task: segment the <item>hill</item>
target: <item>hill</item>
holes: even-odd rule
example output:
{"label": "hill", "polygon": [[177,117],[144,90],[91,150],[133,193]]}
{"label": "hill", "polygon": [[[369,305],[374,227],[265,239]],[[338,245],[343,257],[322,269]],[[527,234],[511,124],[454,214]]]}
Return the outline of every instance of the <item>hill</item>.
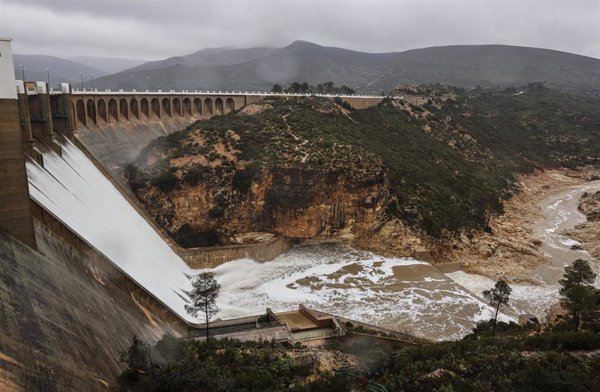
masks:
{"label": "hill", "polygon": [[435,47],[388,53],[367,53],[332,47],[326,47],[303,41],[297,41],[284,48],[206,49],[190,55],[144,64],[138,67],[99,79],[97,85],[108,88],[129,88],[134,85],[141,89],[148,89],[251,90],[270,90],[273,84],[288,84],[293,81],[304,81],[315,84],[331,81],[339,85],[346,85],[362,93],[378,93],[392,90],[399,83],[418,83],[452,85],[468,88],[499,86],[518,86],[533,82],[542,82],[549,86],[576,93],[600,95],[600,60],[593,58],[552,50],[499,45],[479,45]]}
{"label": "hill", "polygon": [[162,60],[146,62],[137,66],[128,69],[127,72],[138,71],[144,71],[165,68],[175,65],[183,65],[191,67],[196,66],[214,66],[233,65],[242,63],[267,56],[277,49],[262,47],[246,48],[242,49],[232,48],[207,48],[188,55],[173,57]]}
{"label": "hill", "polygon": [[[375,232],[387,221],[395,219],[434,238],[486,228],[490,214],[502,212],[502,200],[516,190],[515,175],[535,168],[597,164],[600,154],[599,99],[574,96],[537,85],[531,85],[521,90],[477,90],[467,93],[463,90],[425,87],[412,91],[398,91],[406,100],[388,100],[371,109],[357,110],[317,98],[269,99],[231,114],[197,122],[185,130],[156,140],[147,147],[137,161],[126,170],[131,186],[156,220],[184,247],[231,243],[236,235],[259,231],[266,231],[289,237],[304,238],[350,230],[358,237]],[[411,102],[424,95],[421,105]]]}
{"label": "hill", "polygon": [[47,81],[48,76],[45,68],[49,69],[51,86],[55,86],[60,82],[70,83],[77,87],[81,85],[81,79],[80,72],[82,73],[86,88],[90,88],[90,78],[92,74],[96,78],[109,74],[107,72],[98,68],[86,65],[81,63],[52,56],[32,55],[26,55],[14,54],[15,75],[17,79],[22,79],[21,64],[25,69],[25,78],[29,81],[35,80],[38,81]]}
{"label": "hill", "polygon": [[80,56],[70,59],[70,60],[86,65],[96,68],[100,69],[108,74],[116,73],[139,65],[146,62],[145,60],[137,59],[122,58],[106,57],[84,56]]}

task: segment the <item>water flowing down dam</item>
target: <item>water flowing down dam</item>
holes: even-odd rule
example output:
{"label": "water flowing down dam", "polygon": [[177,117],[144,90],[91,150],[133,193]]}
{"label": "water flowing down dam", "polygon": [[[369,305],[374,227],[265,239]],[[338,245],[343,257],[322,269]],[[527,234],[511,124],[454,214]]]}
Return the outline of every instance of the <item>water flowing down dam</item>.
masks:
{"label": "water flowing down dam", "polygon": [[184,308],[186,302],[184,290],[192,289],[187,275],[194,273],[171,249],[148,223],[137,212],[114,186],[76,146],[66,141],[62,146],[62,155],[52,152],[43,153],[44,167],[32,161],[27,162],[27,170],[31,197],[69,228],[113,263],[117,267],[179,316],[189,322],[198,322],[194,318],[187,314]]}
{"label": "water flowing down dam", "polygon": [[[477,321],[484,320],[492,316],[489,307],[478,298],[429,264],[412,258],[387,258],[341,245],[325,245],[299,246],[270,262],[260,263],[247,259],[237,260],[220,265],[212,270],[222,287],[218,303],[221,310],[219,317],[226,318],[262,313],[267,306],[279,311],[297,308],[300,302],[322,310],[389,328],[412,331],[419,335],[434,339],[459,338],[469,331]],[[199,322],[185,312],[186,296],[184,291],[191,288],[189,277],[196,273],[170,248],[153,228],[131,205],[85,154],[69,141],[62,144],[62,154],[51,152],[44,153],[44,167],[32,161],[27,163],[31,197],[146,290],[183,319],[191,323]]]}

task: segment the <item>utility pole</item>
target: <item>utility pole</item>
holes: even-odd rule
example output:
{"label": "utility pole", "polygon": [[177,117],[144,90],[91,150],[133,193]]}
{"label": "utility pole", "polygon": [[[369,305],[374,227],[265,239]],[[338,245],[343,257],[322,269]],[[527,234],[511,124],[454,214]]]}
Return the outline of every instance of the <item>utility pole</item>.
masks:
{"label": "utility pole", "polygon": [[80,77],[81,81],[81,90],[85,89],[84,88],[84,85],[82,72],[79,72]]}
{"label": "utility pole", "polygon": [[47,78],[48,88],[50,88],[50,77],[49,68],[46,67],[45,69],[47,73]]}

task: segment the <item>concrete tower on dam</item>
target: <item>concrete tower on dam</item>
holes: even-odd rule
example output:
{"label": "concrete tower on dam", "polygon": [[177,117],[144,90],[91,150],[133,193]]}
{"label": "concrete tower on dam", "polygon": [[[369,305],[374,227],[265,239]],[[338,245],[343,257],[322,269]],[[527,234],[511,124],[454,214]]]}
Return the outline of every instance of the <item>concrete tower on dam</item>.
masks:
{"label": "concrete tower on dam", "polygon": [[33,223],[31,202],[29,197],[28,184],[25,165],[24,138],[22,134],[21,121],[11,47],[11,39],[5,38],[0,38],[0,229],[12,235],[30,246],[35,247],[36,243]]}

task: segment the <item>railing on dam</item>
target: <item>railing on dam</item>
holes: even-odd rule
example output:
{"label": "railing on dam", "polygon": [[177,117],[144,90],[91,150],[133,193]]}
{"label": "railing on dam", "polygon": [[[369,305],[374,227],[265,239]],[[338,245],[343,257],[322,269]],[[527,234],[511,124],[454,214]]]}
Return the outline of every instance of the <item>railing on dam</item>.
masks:
{"label": "railing on dam", "polygon": [[[380,99],[384,98],[401,99],[401,96],[377,95],[353,94],[330,94],[308,93],[293,93],[273,92],[247,91],[197,90],[163,90],[161,89],[153,91],[149,90],[137,90],[135,89],[127,91],[122,89],[115,90],[107,89],[81,89],[73,88],[71,92],[74,95],[208,95],[259,96],[264,97],[271,96],[294,97],[313,97],[334,98],[338,97],[343,98],[367,98]],[[51,89],[49,94],[62,94],[62,91]]]}
{"label": "railing on dam", "polygon": [[[228,326],[216,327],[210,326],[209,322],[209,336],[213,336],[220,335],[229,334],[248,331],[252,331],[271,328],[283,326],[284,324],[280,322],[276,321],[260,323],[248,323]],[[196,338],[200,338],[205,337],[206,333],[205,330],[200,329],[192,332],[187,333],[182,335],[182,337],[190,339]],[[202,325],[200,327],[204,328]]]}

